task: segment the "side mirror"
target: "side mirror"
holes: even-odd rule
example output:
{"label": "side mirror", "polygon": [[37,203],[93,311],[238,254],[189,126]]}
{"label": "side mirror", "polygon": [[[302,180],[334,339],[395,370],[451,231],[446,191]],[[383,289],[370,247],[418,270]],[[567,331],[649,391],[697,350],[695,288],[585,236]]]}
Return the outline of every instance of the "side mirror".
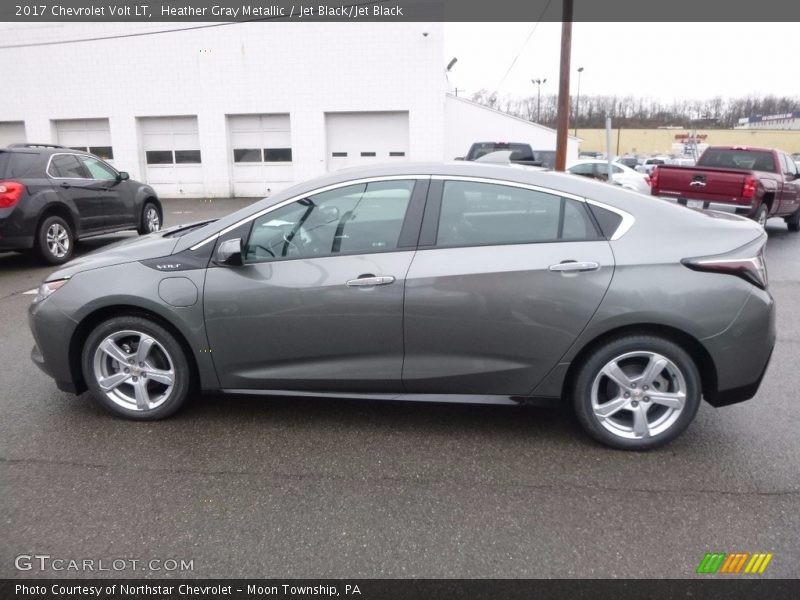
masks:
{"label": "side mirror", "polygon": [[241,238],[227,239],[219,245],[216,255],[216,262],[219,264],[223,264],[231,266],[240,266],[244,264],[243,255],[243,242]]}
{"label": "side mirror", "polygon": [[120,171],[117,176],[117,180],[120,181],[125,181],[129,179],[130,177],[128,173],[123,171]]}

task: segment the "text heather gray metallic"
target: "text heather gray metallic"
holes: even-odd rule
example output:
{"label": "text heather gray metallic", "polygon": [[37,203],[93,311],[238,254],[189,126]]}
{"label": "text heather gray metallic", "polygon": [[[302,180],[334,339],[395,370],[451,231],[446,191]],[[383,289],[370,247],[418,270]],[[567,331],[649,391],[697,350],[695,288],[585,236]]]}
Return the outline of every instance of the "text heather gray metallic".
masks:
{"label": "text heather gray metallic", "polygon": [[593,438],[613,447],[639,449],[660,445],[679,435],[692,420],[702,397],[717,407],[753,397],[765,372],[775,340],[774,305],[767,288],[763,229],[743,218],[689,209],[579,177],[518,167],[464,163],[440,165],[398,165],[343,171],[292,188],[214,222],[174,228],[114,245],[76,260],[48,277],[28,312],[35,342],[32,358],[64,390],[79,394],[88,387],[96,399],[116,414],[133,419],[157,419],[173,414],[194,390],[244,393],[516,404],[557,397],[572,403],[582,425]]}

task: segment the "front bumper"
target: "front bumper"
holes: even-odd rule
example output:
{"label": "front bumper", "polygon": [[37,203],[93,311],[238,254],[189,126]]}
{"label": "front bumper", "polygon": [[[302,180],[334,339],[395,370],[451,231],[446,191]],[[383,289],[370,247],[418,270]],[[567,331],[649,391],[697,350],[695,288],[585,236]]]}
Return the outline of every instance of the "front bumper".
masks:
{"label": "front bumper", "polygon": [[745,216],[749,216],[753,211],[753,205],[741,205],[730,203],[713,202],[705,200],[664,196],[657,196],[661,199],[693,208],[700,208],[706,210],[710,210]]}
{"label": "front bumper", "polygon": [[60,311],[52,301],[51,297],[41,302],[30,305],[28,312],[28,321],[35,343],[31,353],[31,359],[41,370],[56,381],[56,385],[60,390],[72,393],[78,393],[82,391],[73,373],[73,367],[80,368],[79,362],[73,363],[70,359],[70,343],[76,328],[76,324]]}

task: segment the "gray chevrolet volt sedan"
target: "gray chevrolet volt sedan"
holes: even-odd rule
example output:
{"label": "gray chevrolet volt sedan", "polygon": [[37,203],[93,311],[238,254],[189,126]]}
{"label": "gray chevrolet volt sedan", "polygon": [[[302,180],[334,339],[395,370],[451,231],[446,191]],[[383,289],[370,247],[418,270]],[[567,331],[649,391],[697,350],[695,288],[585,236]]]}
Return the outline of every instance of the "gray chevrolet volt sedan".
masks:
{"label": "gray chevrolet volt sedan", "polygon": [[763,229],[744,218],[694,210],[575,176],[512,166],[459,163],[431,165],[397,165],[342,171],[291,188],[216,221],[176,227],[113,245],[73,261],[46,279],[28,312],[34,339],[33,360],[67,392],[90,390],[95,399],[117,415],[143,421],[172,415],[196,391],[291,396],[363,397],[376,399],[529,404],[552,398],[571,403],[583,428],[598,441],[617,448],[644,449],[664,444],[686,430],[703,398],[716,407],[753,398],[764,375],[775,340],[774,304],[767,290]]}

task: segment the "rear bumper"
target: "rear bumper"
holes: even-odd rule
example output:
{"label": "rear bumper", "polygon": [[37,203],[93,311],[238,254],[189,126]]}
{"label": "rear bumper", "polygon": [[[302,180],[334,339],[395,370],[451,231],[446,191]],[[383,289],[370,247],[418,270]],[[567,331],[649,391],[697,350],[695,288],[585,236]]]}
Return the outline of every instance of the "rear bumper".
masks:
{"label": "rear bumper", "polygon": [[[711,210],[744,216],[749,216],[753,211],[754,207],[751,205],[741,205],[730,203],[715,202],[704,200],[685,198],[680,198],[664,196],[657,196],[661,199],[693,208],[701,208],[707,210]],[[697,202],[697,206],[693,205]]]}
{"label": "rear bumper", "polygon": [[26,236],[21,236],[7,237],[0,233],[0,251],[4,251],[25,250],[33,248],[34,244],[34,235]]}
{"label": "rear bumper", "polygon": [[713,406],[718,407],[745,401],[755,396],[766,373],[774,348],[776,337],[776,318],[774,302],[770,294],[765,290],[755,289],[740,313],[728,329],[718,335],[702,341],[715,363],[717,374],[717,383],[716,390],[704,396],[706,401]]}

